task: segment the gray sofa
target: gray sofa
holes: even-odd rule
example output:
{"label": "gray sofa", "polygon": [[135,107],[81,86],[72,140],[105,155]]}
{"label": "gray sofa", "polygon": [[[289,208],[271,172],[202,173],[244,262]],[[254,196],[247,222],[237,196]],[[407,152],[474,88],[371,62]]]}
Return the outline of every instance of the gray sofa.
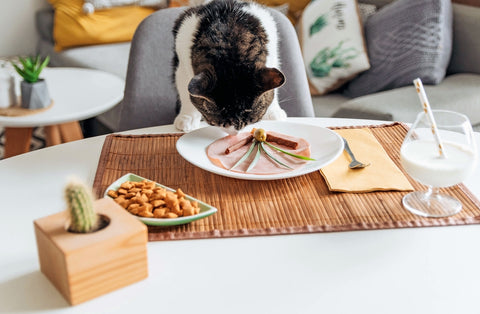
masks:
{"label": "gray sofa", "polygon": [[[425,88],[431,104],[436,109],[448,109],[465,113],[471,120],[473,126],[480,126],[480,69],[480,8],[456,4],[453,4],[453,42],[452,53],[447,71],[447,75],[439,85],[426,85]],[[406,86],[350,99],[342,94],[336,93],[312,97],[315,115],[319,117],[340,117],[390,120],[412,122],[421,108],[414,88]],[[130,48],[130,43],[123,43],[83,47],[68,49],[58,53],[53,50],[53,11],[47,9],[38,12],[36,18],[40,39],[38,45],[38,53],[51,56],[51,66],[64,66],[93,68],[110,72],[125,78]],[[96,118],[101,124],[105,126],[107,131],[117,131],[118,116],[114,109]],[[363,0],[359,2],[375,4],[380,8],[392,0]]]}
{"label": "gray sofa", "polygon": [[[453,38],[452,53],[447,70],[447,75],[439,85],[425,85],[425,89],[433,109],[444,109],[458,111],[467,115],[478,131],[480,124],[480,8],[457,4],[453,3]],[[315,115],[325,117],[331,116],[335,117],[358,118],[413,122],[416,115],[421,109],[418,97],[413,85],[393,89],[351,99],[339,93],[333,93],[313,98]],[[378,3],[380,0],[371,0],[370,3]]]}

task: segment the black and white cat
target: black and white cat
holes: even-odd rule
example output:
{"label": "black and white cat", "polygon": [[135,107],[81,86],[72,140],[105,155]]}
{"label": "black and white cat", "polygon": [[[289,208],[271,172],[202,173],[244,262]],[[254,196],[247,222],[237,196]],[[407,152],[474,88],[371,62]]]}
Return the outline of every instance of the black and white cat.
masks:
{"label": "black and white cat", "polygon": [[174,122],[177,129],[188,132],[199,127],[202,117],[208,124],[225,128],[230,133],[234,133],[247,125],[263,119],[274,120],[284,120],[287,114],[279,106],[276,88],[285,83],[285,75],[279,70],[278,37],[275,21],[266,9],[255,3],[230,0],[214,0],[205,4],[187,9],[176,21],[174,27],[175,46],[173,64],[173,77],[178,93],[177,108],[179,112]]}

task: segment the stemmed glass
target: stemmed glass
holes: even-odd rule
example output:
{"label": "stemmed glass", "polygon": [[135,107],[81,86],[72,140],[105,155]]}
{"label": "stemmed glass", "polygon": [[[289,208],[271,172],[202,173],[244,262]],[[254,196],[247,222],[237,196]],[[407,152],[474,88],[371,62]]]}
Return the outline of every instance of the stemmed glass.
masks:
{"label": "stemmed glass", "polygon": [[402,201],[404,207],[412,213],[427,217],[442,217],[454,215],[462,209],[462,204],[454,197],[440,193],[439,188],[452,186],[465,180],[473,171],[476,166],[477,158],[477,150],[472,128],[469,119],[464,115],[456,112],[443,110],[433,110],[438,134],[442,144],[444,156],[441,156],[438,143],[434,137],[429,119],[425,112],[419,113],[414,123],[407,134],[402,144],[400,152],[401,164],[407,173],[418,182],[428,186],[428,191],[417,191],[407,194]]}

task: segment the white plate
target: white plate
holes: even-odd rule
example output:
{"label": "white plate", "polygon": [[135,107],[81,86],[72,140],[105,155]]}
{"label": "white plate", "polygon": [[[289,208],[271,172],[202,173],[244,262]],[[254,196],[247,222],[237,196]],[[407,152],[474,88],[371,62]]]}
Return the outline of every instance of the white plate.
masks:
{"label": "white plate", "polygon": [[269,180],[289,178],[298,176],[313,172],[327,165],[333,161],[340,155],[343,150],[343,142],[340,136],[332,130],[317,126],[284,121],[262,121],[246,127],[242,132],[250,131],[254,127],[259,128],[263,128],[267,131],[273,131],[298,137],[303,138],[309,142],[311,146],[311,156],[316,161],[309,161],[303,167],[290,171],[282,173],[269,175],[258,175],[231,171],[214,165],[208,158],[206,152],[206,148],[214,141],[227,135],[221,128],[211,126],[199,129],[186,134],[180,137],[176,144],[177,150],[182,157],[192,164],[210,172],[221,175],[234,178],[252,180]]}

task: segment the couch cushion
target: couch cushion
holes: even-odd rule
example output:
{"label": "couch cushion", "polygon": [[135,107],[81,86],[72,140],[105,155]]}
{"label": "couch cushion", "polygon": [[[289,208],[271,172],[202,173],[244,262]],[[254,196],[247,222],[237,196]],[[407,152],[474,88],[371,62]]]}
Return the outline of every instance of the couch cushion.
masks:
{"label": "couch cushion", "polygon": [[420,77],[424,84],[438,84],[444,78],[451,52],[452,38],[452,14],[450,0],[398,0],[384,7],[368,19],[365,25],[365,33],[371,68],[357,77],[348,84],[344,93],[351,98],[403,86],[410,85],[415,78]]}
{"label": "couch cushion", "polygon": [[312,100],[315,116],[316,117],[330,117],[339,109],[340,105],[348,101],[350,99],[339,93],[330,93],[325,95],[319,96],[312,96]]}
{"label": "couch cushion", "polygon": [[454,30],[452,54],[448,69],[448,73],[475,73],[480,74],[480,8],[457,4],[453,4],[453,11],[454,15],[453,22],[453,30]]}
{"label": "couch cushion", "polygon": [[[334,113],[333,117],[376,119],[398,121],[413,123],[418,112],[422,111],[422,106],[415,89],[413,85],[360,97],[350,100],[340,106],[338,110]],[[433,109],[441,109],[457,111],[466,114],[470,119],[472,124],[480,124],[480,75],[474,74],[456,74],[446,77],[439,85],[425,85],[425,90],[432,108]]]}

